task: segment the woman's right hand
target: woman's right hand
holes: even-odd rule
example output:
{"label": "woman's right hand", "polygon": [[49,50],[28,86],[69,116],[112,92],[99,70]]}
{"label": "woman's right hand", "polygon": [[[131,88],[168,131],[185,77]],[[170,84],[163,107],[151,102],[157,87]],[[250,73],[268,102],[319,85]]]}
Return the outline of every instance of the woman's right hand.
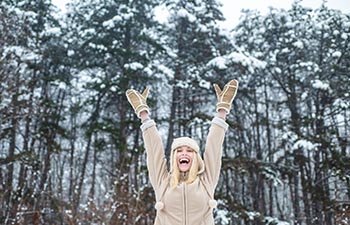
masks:
{"label": "woman's right hand", "polygon": [[141,94],[137,91],[133,89],[129,89],[126,91],[126,95],[129,102],[133,108],[138,117],[142,119],[141,114],[142,113],[144,118],[144,116],[143,112],[147,112],[147,118],[149,113],[149,108],[147,104],[147,99],[149,91],[149,87],[147,87],[143,92],[142,94]]}

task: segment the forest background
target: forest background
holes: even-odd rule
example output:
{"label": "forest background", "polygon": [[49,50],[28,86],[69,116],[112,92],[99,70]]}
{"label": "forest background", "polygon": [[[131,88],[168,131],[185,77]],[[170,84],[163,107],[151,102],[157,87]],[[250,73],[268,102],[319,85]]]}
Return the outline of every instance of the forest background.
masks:
{"label": "forest background", "polygon": [[[142,91],[147,86],[152,87],[149,99],[152,116],[160,129],[168,157],[170,144],[175,136],[192,136],[203,146],[210,121],[214,115],[216,99],[212,84],[217,83],[222,87],[227,81],[234,78],[240,81],[240,87],[227,121],[230,125],[223,148],[222,171],[215,195],[219,205],[215,211],[216,224],[228,225],[293,224],[350,224],[350,146],[349,142],[350,78],[350,15],[323,5],[316,9],[306,8],[297,1],[288,9],[271,8],[264,16],[259,11],[245,10],[238,24],[228,33],[217,24],[224,19],[217,0],[166,0],[162,1],[150,0],[137,1],[129,0],[73,0],[64,16],[60,15],[50,0],[2,0],[0,6],[0,224],[152,224],[155,216],[154,195],[147,176],[146,161],[138,120],[127,101],[124,93],[128,87]],[[169,10],[168,23],[160,23],[155,19],[154,10],[160,3]]]}

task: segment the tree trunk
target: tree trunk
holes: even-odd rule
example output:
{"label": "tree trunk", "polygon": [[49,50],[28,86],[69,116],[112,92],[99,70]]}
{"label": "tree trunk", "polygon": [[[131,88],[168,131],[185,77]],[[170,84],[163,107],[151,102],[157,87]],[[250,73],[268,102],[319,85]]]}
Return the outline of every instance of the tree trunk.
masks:
{"label": "tree trunk", "polygon": [[[19,90],[16,88],[14,93],[12,97],[12,105],[11,120],[10,141],[9,139],[10,144],[9,145],[8,158],[13,161],[13,162],[9,163],[7,167],[7,177],[5,185],[5,190],[4,199],[5,204],[2,208],[6,209],[6,217],[9,218],[8,222],[11,222],[11,220],[15,220],[16,211],[16,207],[14,207],[13,196],[12,194],[13,190],[13,185],[14,165],[14,158],[16,146],[16,141],[18,121],[18,100]],[[20,87],[19,86],[19,76],[15,74],[16,78],[16,87]]]}
{"label": "tree trunk", "polygon": [[165,150],[165,154],[168,159],[170,157],[171,145],[173,141],[174,137],[175,128],[176,116],[179,105],[179,97],[180,93],[179,89],[176,84],[178,80],[180,80],[181,75],[180,74],[180,69],[177,65],[175,72],[175,76],[174,79],[172,83],[172,99],[170,109],[169,125],[169,129],[168,133],[167,142]]}

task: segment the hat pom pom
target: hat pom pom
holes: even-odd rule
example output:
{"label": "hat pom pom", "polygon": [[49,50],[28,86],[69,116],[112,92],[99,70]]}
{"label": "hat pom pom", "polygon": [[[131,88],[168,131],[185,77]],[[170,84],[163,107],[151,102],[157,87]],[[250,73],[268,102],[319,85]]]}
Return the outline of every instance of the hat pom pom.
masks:
{"label": "hat pom pom", "polygon": [[164,204],[163,203],[159,201],[159,203],[158,201],[155,205],[155,209],[157,210],[160,210],[164,208]]}
{"label": "hat pom pom", "polygon": [[216,208],[217,204],[217,201],[212,199],[208,201],[210,202],[208,203],[210,208]]}

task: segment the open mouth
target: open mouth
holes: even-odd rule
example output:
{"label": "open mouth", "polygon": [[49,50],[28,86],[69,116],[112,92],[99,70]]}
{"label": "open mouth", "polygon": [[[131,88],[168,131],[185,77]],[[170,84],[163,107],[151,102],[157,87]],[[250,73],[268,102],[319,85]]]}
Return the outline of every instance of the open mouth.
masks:
{"label": "open mouth", "polygon": [[185,158],[181,158],[179,161],[180,164],[187,164],[191,161],[189,159]]}

